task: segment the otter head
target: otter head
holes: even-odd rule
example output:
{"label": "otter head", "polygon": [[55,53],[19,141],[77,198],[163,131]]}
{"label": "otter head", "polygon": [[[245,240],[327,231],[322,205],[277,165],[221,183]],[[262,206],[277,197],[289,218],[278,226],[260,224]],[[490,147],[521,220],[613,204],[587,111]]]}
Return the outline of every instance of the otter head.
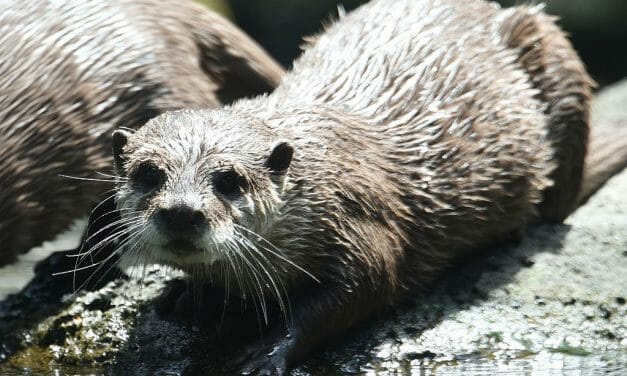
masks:
{"label": "otter head", "polygon": [[134,133],[120,129],[113,134],[114,166],[120,178],[115,199],[129,238],[124,253],[149,262],[164,263],[184,268],[191,268],[198,264],[233,263],[244,248],[254,247],[253,243],[263,238],[272,226],[281,207],[285,178],[291,162],[294,150],[288,142],[280,140],[265,126],[247,123],[223,111],[177,111],[159,116]]}

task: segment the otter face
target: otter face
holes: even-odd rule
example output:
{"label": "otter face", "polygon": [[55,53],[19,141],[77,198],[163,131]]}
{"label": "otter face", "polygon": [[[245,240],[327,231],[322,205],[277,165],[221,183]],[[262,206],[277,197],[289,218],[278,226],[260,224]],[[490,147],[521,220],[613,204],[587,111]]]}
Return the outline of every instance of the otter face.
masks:
{"label": "otter face", "polygon": [[200,264],[213,264],[218,261],[229,262],[243,249],[253,247],[257,238],[263,238],[280,208],[284,178],[293,156],[293,149],[287,142],[274,140],[273,135],[252,130],[241,132],[247,125],[230,126],[234,120],[221,111],[178,111],[157,117],[133,134],[123,130],[116,131],[113,136],[114,161],[117,173],[122,178],[116,193],[117,206],[128,235],[125,253],[148,262],[164,263],[185,268]]}

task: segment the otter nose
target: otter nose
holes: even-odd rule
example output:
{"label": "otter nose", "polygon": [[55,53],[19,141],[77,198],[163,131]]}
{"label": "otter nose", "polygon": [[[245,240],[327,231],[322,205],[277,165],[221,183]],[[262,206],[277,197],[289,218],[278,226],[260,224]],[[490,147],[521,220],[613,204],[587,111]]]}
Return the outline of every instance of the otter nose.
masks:
{"label": "otter nose", "polygon": [[159,230],[174,235],[189,235],[201,233],[207,226],[207,221],[203,213],[186,205],[178,205],[168,208],[162,208],[157,211],[156,216],[156,223]]}

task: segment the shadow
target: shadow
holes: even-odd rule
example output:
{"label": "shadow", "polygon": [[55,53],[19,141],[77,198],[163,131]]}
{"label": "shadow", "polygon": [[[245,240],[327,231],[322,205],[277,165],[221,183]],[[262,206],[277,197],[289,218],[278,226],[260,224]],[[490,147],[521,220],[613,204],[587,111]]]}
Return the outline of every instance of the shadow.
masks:
{"label": "shadow", "polygon": [[[404,337],[416,338],[422,333],[457,312],[485,301],[491,290],[502,288],[522,269],[533,265],[532,256],[539,252],[559,252],[562,247],[562,242],[570,227],[566,225],[541,225],[533,228],[517,243],[503,243],[470,254],[443,273],[441,278],[433,284],[432,290],[409,299],[391,312],[357,327],[340,340],[336,340],[313,355],[291,374],[332,375],[359,374],[370,361],[377,347],[384,343],[396,343]],[[139,364],[143,365],[138,374],[153,374],[169,370],[185,375],[230,375],[223,367],[247,344],[263,336],[263,329],[259,324],[256,312],[239,299],[231,298],[224,307],[224,294],[222,290],[209,289],[200,297],[189,297],[192,287],[185,280],[172,281],[153,307],[147,307],[145,321],[138,323],[133,340],[136,351],[124,353],[110,370],[113,374],[130,369]],[[418,354],[411,354],[412,359],[430,359],[439,355],[427,352]],[[275,306],[270,313],[270,322],[283,319]],[[164,322],[171,326],[156,337],[150,337],[159,329],[165,327]],[[173,347],[165,349],[160,345],[168,338]]]}
{"label": "shadow", "polygon": [[[378,347],[386,343],[402,343],[404,339],[416,339],[422,334],[458,312],[482,304],[493,290],[501,289],[509,283],[521,269],[533,266],[533,256],[538,253],[548,252],[557,253],[562,249],[563,241],[571,226],[563,224],[544,224],[531,227],[520,240],[493,245],[484,249],[471,252],[465,257],[457,260],[454,265],[447,269],[429,290],[406,300],[392,311],[355,329],[341,340],[336,341],[326,348],[313,356],[297,371],[306,374],[316,375],[320,374],[329,375],[361,374],[368,364],[373,362]],[[441,355],[428,351],[423,353],[407,354],[407,363],[414,360],[422,361],[434,359]],[[459,354],[460,358],[470,356],[474,354]]]}
{"label": "shadow", "polygon": [[[159,297],[139,307],[134,323],[127,331],[128,339],[123,350],[102,362],[105,374],[123,374],[148,375],[169,373],[187,375],[209,374],[214,375],[229,375],[224,366],[248,344],[263,337],[264,325],[260,325],[258,314],[251,305],[236,297],[226,297],[223,290],[193,286],[186,280],[178,278],[168,282]],[[483,303],[492,290],[502,288],[522,269],[533,265],[532,256],[539,252],[558,252],[569,229],[568,225],[544,225],[531,228],[518,244],[500,244],[470,254],[448,269],[429,291],[407,300],[391,312],[356,328],[341,339],[335,341],[311,356],[294,374],[358,374],[372,359],[379,345],[416,337],[456,312]],[[66,308],[72,300],[63,297],[72,292],[72,275],[51,277],[51,271],[67,270],[67,253],[59,253],[51,256],[38,266],[36,276],[20,293],[12,295],[0,304],[0,340],[3,345],[1,359],[5,359],[20,350],[20,335]],[[117,276],[112,272],[96,284],[89,285],[86,290],[93,291]],[[284,319],[277,307],[271,307],[269,314],[270,323]],[[410,355],[412,359],[430,359],[439,355],[428,352]],[[112,300],[125,299],[123,291],[112,291]],[[125,290],[130,284],[123,281],[119,284],[119,290]],[[106,310],[109,305],[105,304],[98,309]]]}
{"label": "shadow", "polygon": [[[130,347],[137,351],[124,351],[116,357],[116,363],[106,369],[112,374],[120,374],[127,373],[129,369],[136,369],[135,374],[146,375],[160,374],[166,370],[181,375],[233,375],[228,366],[231,359],[239,354],[246,345],[262,338],[266,325],[259,321],[256,310],[247,302],[237,297],[226,297],[223,289],[208,288],[199,295],[186,279],[177,279],[169,282],[161,295],[152,303],[144,307],[136,326],[131,334]],[[269,307],[269,323],[282,318],[277,307]]]}

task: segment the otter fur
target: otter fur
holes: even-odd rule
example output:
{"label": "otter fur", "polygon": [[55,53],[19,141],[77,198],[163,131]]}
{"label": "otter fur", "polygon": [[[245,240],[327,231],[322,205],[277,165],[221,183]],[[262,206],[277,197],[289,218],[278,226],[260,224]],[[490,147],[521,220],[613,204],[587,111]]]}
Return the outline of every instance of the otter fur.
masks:
{"label": "otter fur", "polygon": [[[100,194],[112,187],[111,183],[88,180],[108,180],[96,171],[110,172],[111,159],[110,144],[111,131],[119,127],[137,128],[152,117],[170,109],[215,107],[230,99],[271,91],[278,83],[284,71],[259,46],[228,21],[191,1],[134,0],[56,1],[28,0],[0,4],[0,167],[0,264],[8,262],[17,255],[51,238],[78,217],[88,214],[90,206],[97,202]],[[63,175],[88,179],[83,181],[73,180]]]}
{"label": "otter fur", "polygon": [[577,205],[587,141],[589,105],[593,83],[562,31],[537,7],[521,6],[505,9],[481,0],[400,0],[393,3],[375,0],[344,16],[313,40],[273,94],[237,102],[220,110],[186,110],[162,114],[135,132],[119,130],[113,135],[114,163],[119,178],[115,195],[118,228],[91,249],[116,241],[117,253],[141,260],[171,265],[227,291],[255,301],[263,313],[267,304],[283,308],[288,327],[273,323],[260,344],[254,344],[240,370],[250,374],[285,374],[316,346],[392,306],[412,292],[424,290],[453,260],[492,243],[509,239],[532,223],[562,221]]}

